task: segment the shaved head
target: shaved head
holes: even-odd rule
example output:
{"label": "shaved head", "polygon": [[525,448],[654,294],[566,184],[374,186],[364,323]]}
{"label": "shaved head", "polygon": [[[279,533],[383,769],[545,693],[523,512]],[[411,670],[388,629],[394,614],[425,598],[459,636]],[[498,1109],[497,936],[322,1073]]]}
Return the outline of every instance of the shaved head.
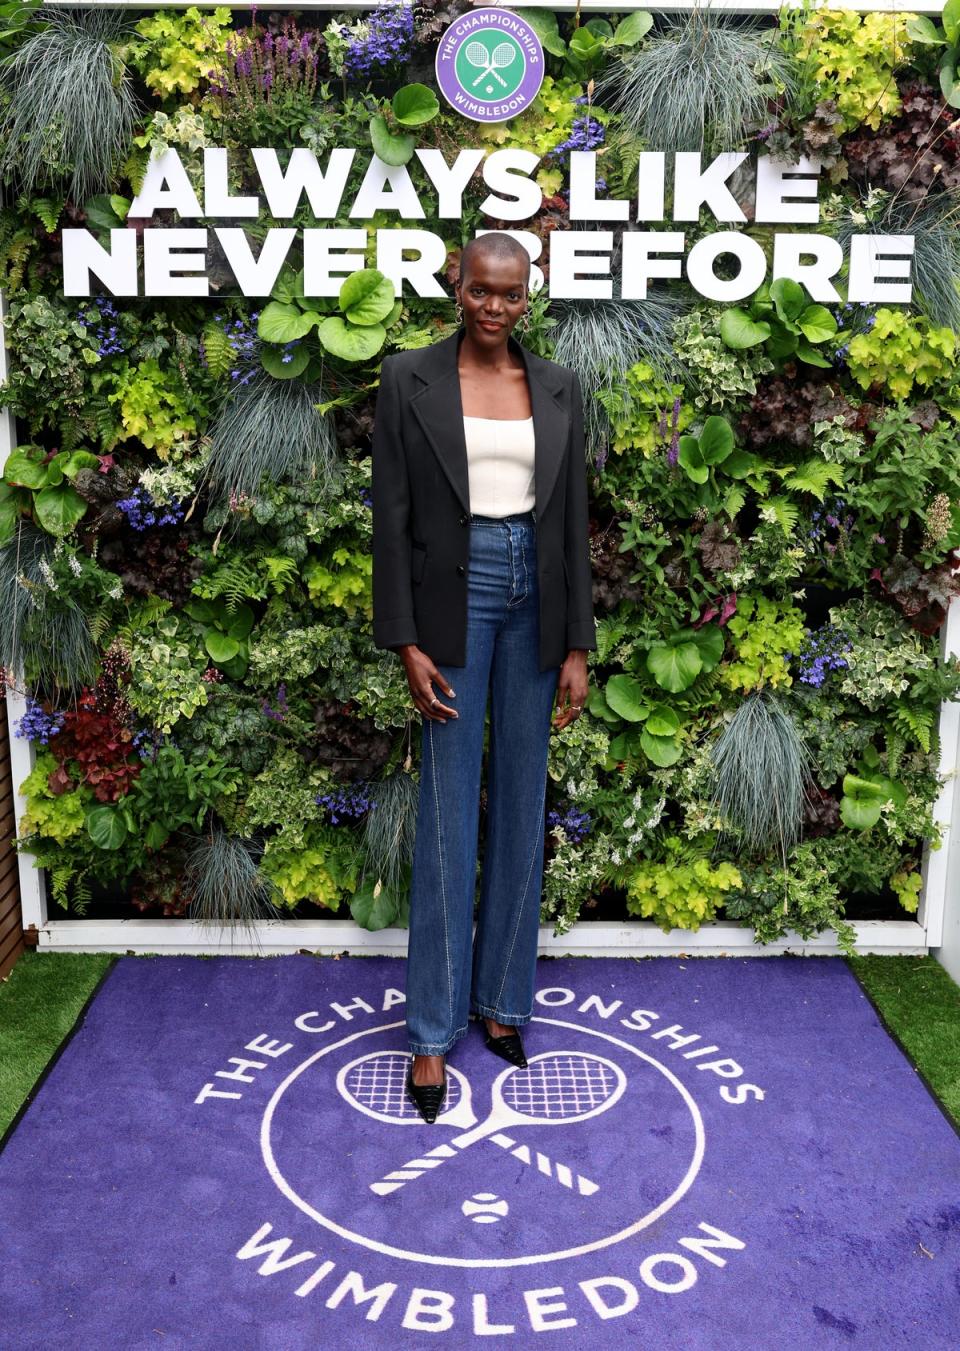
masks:
{"label": "shaved head", "polygon": [[529,282],[530,266],[530,256],[522,244],[504,231],[492,231],[469,241],[461,252],[459,278],[461,285],[465,282],[470,267],[482,257],[494,258],[498,260],[515,262],[520,266],[525,282]]}

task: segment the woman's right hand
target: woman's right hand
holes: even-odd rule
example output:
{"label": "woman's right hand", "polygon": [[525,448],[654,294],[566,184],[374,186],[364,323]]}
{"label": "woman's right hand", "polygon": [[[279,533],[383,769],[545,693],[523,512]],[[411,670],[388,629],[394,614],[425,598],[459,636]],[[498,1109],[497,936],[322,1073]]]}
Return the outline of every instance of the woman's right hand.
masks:
{"label": "woman's right hand", "polygon": [[459,716],[457,711],[439,701],[433,687],[435,683],[443,694],[455,697],[455,693],[430,657],[415,644],[410,644],[397,649],[404,663],[413,703],[424,718],[444,722],[451,716],[455,718]]}

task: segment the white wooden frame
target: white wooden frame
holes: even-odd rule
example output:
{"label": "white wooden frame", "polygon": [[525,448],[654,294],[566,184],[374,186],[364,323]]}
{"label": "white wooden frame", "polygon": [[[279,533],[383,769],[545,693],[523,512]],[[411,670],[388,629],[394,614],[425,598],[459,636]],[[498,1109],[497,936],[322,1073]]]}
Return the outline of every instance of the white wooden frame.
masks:
{"label": "white wooden frame", "polygon": [[[319,953],[357,952],[372,955],[405,955],[407,931],[396,927],[372,933],[351,922],[318,919],[266,921],[247,929],[235,924],[217,928],[182,919],[66,920],[50,915],[43,873],[35,868],[33,856],[23,852],[18,857],[24,930],[35,931],[37,946],[43,950],[183,954],[195,953],[280,954],[308,949]],[[946,779],[933,812],[945,835],[941,850],[923,849],[922,891],[916,919],[855,922],[858,951],[891,954],[924,953],[942,946],[946,926],[951,941],[942,958],[960,977],[960,796],[955,788],[960,746],[960,703],[943,703],[940,718],[940,772]],[[723,921],[706,925],[696,932],[677,929],[666,935],[650,921],[580,921],[563,937],[554,937],[551,926],[541,926],[539,949],[542,955],[633,956],[643,955],[762,956],[783,953],[831,954],[841,951],[831,930],[807,940],[794,933],[766,946],[755,943],[751,926]],[[26,710],[23,697],[7,690],[17,834],[27,805],[18,788],[35,764],[34,746],[16,736],[13,727]],[[939,13],[942,7],[938,0],[834,0],[827,8]],[[960,602],[954,602],[941,632],[941,655],[960,655]],[[734,12],[774,13],[780,7],[763,0],[713,0],[713,7]],[[16,443],[15,422],[9,410],[0,410],[0,466]],[[130,8],[186,7],[197,0],[97,0],[98,4]],[[577,1],[526,0],[526,4],[561,11],[578,9]],[[298,0],[297,5],[270,4],[269,8],[329,9],[329,0]],[[695,8],[695,0],[668,0],[655,6],[659,13]],[[0,383],[7,381],[6,329],[0,332]],[[580,10],[610,11],[610,0],[581,0]],[[346,0],[338,8],[363,10],[375,7],[363,0]],[[60,7],[93,7],[78,0],[44,0]],[[622,0],[615,12],[649,6]],[[6,318],[6,304],[0,293],[0,321]],[[247,0],[230,8],[251,8]]]}
{"label": "white wooden frame", "polygon": [[[643,9],[659,13],[683,12],[697,8],[708,8],[734,13],[777,13],[780,8],[799,7],[803,0],[785,0],[783,5],[770,3],[770,0],[668,0],[655,4],[626,0],[615,3],[610,0],[542,0],[518,0],[514,6],[493,0],[493,7],[510,8],[543,8],[558,12],[581,12],[622,13],[634,9]],[[120,8],[124,9],[215,8],[222,0],[44,0],[45,5],[60,8]],[[943,8],[939,0],[917,0],[917,4],[904,0],[815,0],[816,7],[870,12],[874,11],[939,14]],[[345,0],[334,5],[330,0],[296,0],[292,3],[259,3],[255,0],[240,0],[229,4],[230,9],[245,10],[256,6],[260,11],[281,9],[342,11],[374,9],[377,5],[369,0]]]}

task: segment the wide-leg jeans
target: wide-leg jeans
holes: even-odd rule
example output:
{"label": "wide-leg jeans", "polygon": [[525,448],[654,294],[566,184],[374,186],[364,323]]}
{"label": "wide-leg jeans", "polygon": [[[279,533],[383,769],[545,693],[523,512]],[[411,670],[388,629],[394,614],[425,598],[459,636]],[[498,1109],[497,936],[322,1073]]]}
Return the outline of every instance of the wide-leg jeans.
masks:
{"label": "wide-leg jeans", "polygon": [[[443,721],[424,718],[418,815],[412,868],[406,978],[406,1027],[411,1053],[444,1055],[467,1030],[470,1013],[517,1027],[532,1019],[543,868],[546,784],[550,729],[560,667],[539,671],[539,604],[535,520],[533,511],[501,518],[470,516],[466,666],[435,664],[455,691],[455,698],[434,687],[438,699],[460,713]],[[488,698],[489,704],[486,838],[475,941],[473,919],[478,859],[480,787]]]}

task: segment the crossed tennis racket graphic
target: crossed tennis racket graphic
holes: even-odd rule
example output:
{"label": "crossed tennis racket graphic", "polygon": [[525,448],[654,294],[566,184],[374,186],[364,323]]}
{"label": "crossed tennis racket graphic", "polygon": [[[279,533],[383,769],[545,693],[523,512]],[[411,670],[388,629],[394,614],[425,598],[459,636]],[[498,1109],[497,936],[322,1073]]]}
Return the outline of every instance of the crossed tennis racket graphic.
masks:
{"label": "crossed tennis racket graphic", "polygon": [[[462,1133],[404,1164],[369,1186],[377,1195],[387,1195],[428,1172],[485,1137],[561,1185],[588,1196],[599,1190],[596,1183],[543,1154],[517,1142],[504,1132],[504,1126],[566,1124],[594,1117],[614,1106],[626,1089],[626,1075],[614,1061],[592,1053],[546,1052],[531,1056],[525,1069],[509,1066],[497,1075],[491,1089],[492,1109],[482,1121],[473,1110],[471,1083],[461,1072],[447,1065],[448,1090],[436,1123],[461,1128]],[[422,1120],[404,1088],[410,1057],[399,1051],[378,1051],[360,1057],[341,1068],[336,1079],[337,1090],[359,1111],[390,1124],[415,1124]]]}
{"label": "crossed tennis racket graphic", "polygon": [[473,86],[490,73],[505,87],[507,83],[499,73],[498,68],[509,66],[514,58],[514,48],[510,42],[504,42],[497,45],[489,56],[483,43],[477,41],[467,42],[465,50],[467,60],[474,67],[483,67],[480,74],[472,82]]}

